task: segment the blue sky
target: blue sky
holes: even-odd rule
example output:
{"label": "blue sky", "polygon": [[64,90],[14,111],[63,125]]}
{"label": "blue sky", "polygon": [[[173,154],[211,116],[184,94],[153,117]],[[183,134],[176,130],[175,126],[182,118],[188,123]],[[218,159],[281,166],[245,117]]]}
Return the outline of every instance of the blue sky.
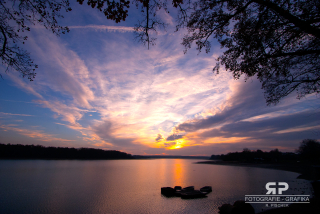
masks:
{"label": "blue sky", "polygon": [[266,106],[260,82],[253,78],[245,82],[243,78],[234,81],[230,72],[224,71],[217,75],[212,72],[216,59],[222,52],[218,44],[213,40],[210,54],[199,53],[193,48],[184,54],[184,47],[180,44],[185,31],[174,32],[175,26],[174,12],[169,14],[162,12],[158,15],[169,24],[166,31],[158,31],[156,44],[149,49],[134,40],[133,27],[141,17],[132,4],[127,21],[117,24],[105,18],[102,14],[86,5],[79,5],[73,2],[71,12],[65,14],[65,18],[58,21],[62,25],[70,26],[70,33],[58,37],[40,26],[33,26],[24,47],[30,52],[32,57],[39,66],[35,80],[31,83],[13,71],[4,74],[5,67],[0,67],[3,78],[0,82],[0,143],[13,143],[42,145],[46,146],[85,147],[119,150],[133,154],[207,155],[239,151],[243,148],[269,150],[277,148],[281,151],[294,151],[305,138],[320,139],[319,99],[313,95],[297,100],[294,93],[283,99],[277,106]]}

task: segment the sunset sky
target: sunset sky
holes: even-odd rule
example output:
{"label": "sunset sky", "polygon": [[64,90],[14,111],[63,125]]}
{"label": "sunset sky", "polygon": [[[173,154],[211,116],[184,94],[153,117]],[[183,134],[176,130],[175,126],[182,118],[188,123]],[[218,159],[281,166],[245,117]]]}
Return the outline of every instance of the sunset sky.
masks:
{"label": "sunset sky", "polygon": [[158,31],[156,45],[149,48],[134,40],[133,27],[141,17],[132,4],[127,21],[118,23],[108,20],[98,11],[87,6],[73,3],[72,8],[59,23],[70,28],[70,33],[58,37],[40,26],[33,26],[24,47],[39,66],[35,80],[31,82],[14,71],[4,74],[5,66],[0,67],[3,78],[0,82],[0,143],[44,145],[42,146],[85,147],[118,150],[132,154],[207,155],[241,151],[245,148],[268,151],[277,148],[281,151],[294,151],[305,138],[320,139],[320,99],[314,95],[297,100],[295,92],[275,106],[267,106],[264,97],[260,82],[253,78],[245,82],[243,78],[234,81],[230,72],[225,71],[218,74],[212,72],[216,59],[222,52],[218,43],[213,40],[210,54],[204,52],[198,53],[194,46],[184,55],[184,47],[180,44],[186,31],[175,32],[175,20],[174,11],[168,14],[162,11],[159,16],[168,24],[167,30]]}

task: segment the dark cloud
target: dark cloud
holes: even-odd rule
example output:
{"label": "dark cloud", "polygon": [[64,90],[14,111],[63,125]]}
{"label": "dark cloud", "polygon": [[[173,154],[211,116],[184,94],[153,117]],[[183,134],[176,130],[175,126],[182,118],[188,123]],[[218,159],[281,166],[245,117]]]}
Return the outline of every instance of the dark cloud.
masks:
{"label": "dark cloud", "polygon": [[183,137],[183,135],[178,135],[174,134],[169,136],[166,138],[166,141],[171,141],[179,139]]}
{"label": "dark cloud", "polygon": [[[284,101],[283,105],[279,104],[276,106],[267,106],[263,95],[263,91],[260,89],[261,85],[260,81],[254,80],[255,81],[244,83],[246,82],[241,83],[237,86],[236,91],[231,98],[227,101],[228,107],[219,112],[213,116],[208,117],[204,119],[192,120],[191,122],[187,121],[176,126],[176,129],[180,131],[191,132],[203,129],[207,129],[212,127],[219,126],[222,124],[227,124],[218,131],[214,130],[211,132],[223,135],[228,134],[230,137],[230,133],[234,136],[243,134],[247,136],[245,133],[258,131],[269,128],[275,131],[307,124],[312,125],[316,124],[319,119],[319,114],[315,117],[310,115],[317,114],[317,110],[305,112],[300,111],[301,113],[280,116],[270,119],[263,119],[262,121],[254,122],[241,121],[249,118],[279,111],[288,112],[288,110],[296,109],[306,109],[309,107],[302,106],[301,102],[294,102],[288,105]],[[286,99],[291,100],[295,99],[291,96]]]}
{"label": "dark cloud", "polygon": [[[309,111],[299,112],[292,114],[279,116],[267,119],[260,120],[256,121],[242,121],[226,125],[221,128],[221,131],[232,133],[239,133],[258,132],[262,130],[268,130],[274,132],[282,130],[291,128],[295,128],[303,126],[314,126],[319,125],[319,120],[320,112],[311,110]],[[312,116],[313,115],[318,115],[318,117]]]}
{"label": "dark cloud", "polygon": [[158,134],[157,138],[154,140],[158,142],[163,139],[162,135],[160,134]]}
{"label": "dark cloud", "polygon": [[271,108],[263,111],[260,110],[266,107],[265,101],[263,95],[263,91],[259,88],[261,87],[261,83],[257,81],[252,82],[244,83],[238,85],[236,89],[237,91],[234,93],[232,98],[227,101],[229,106],[222,111],[218,113],[213,116],[198,120],[190,122],[186,122],[181,124],[176,127],[177,130],[189,132],[208,128],[224,123],[237,121],[251,117],[263,113],[271,112]]}
{"label": "dark cloud", "polygon": [[[241,121],[225,125],[220,128],[214,128],[204,132],[199,135],[200,139],[204,139],[212,137],[217,137],[228,138],[232,137],[247,138],[238,142],[225,144],[218,143],[213,146],[215,150],[220,151],[224,150],[229,152],[242,151],[242,149],[246,147],[252,150],[260,149],[264,151],[270,151],[271,149],[278,148],[283,152],[288,151],[294,152],[298,147],[300,142],[304,139],[312,138],[313,139],[319,139],[320,135],[319,122],[320,112],[315,110],[309,110],[311,111],[298,112],[294,114],[280,116],[272,118],[255,121]],[[309,128],[310,129],[304,129],[302,128]],[[224,145],[224,147],[220,146]]]}
{"label": "dark cloud", "polygon": [[287,139],[291,139],[293,135],[296,140],[299,135],[299,139],[302,137],[308,137],[301,134],[304,133],[309,133],[310,135],[310,130],[305,130],[293,132],[281,133],[282,130],[291,129],[296,128],[311,127],[320,125],[319,122],[320,112],[315,110],[311,110],[309,111],[299,112],[292,114],[279,116],[271,118],[261,120],[253,121],[240,121],[224,125],[220,129],[214,128],[208,131],[203,132],[200,136],[204,138],[211,137],[248,137],[258,139],[264,138],[275,139],[279,139],[283,136],[286,136]]}

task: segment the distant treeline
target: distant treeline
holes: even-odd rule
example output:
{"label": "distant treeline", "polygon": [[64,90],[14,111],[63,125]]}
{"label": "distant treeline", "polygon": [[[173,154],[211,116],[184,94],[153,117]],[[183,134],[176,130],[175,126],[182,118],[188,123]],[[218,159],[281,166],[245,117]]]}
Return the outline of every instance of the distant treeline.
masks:
{"label": "distant treeline", "polygon": [[224,154],[218,155],[212,155],[210,159],[220,159],[224,161],[231,161],[252,162],[276,162],[286,160],[292,161],[296,161],[299,159],[299,155],[291,152],[282,153],[277,149],[272,150],[269,152],[263,152],[262,150],[258,150],[254,151],[247,149],[245,149],[241,152],[237,152],[229,153],[225,155]]}
{"label": "distant treeline", "polygon": [[216,159],[220,159],[224,161],[229,161],[252,162],[283,162],[300,161],[316,163],[320,163],[320,144],[318,141],[311,139],[306,139],[301,142],[299,147],[296,151],[296,153],[290,152],[281,152],[277,149],[272,150],[268,152],[265,152],[261,150],[249,150],[248,148],[244,148],[242,152],[237,152],[229,153],[225,155],[224,154],[218,155],[212,155],[210,159],[214,160]]}
{"label": "distant treeline", "polygon": [[24,145],[18,144],[14,145],[8,144],[0,144],[0,159],[50,159],[59,160],[65,159],[69,160],[73,159],[84,160],[96,160],[119,159],[133,159],[133,155],[122,152],[111,150],[107,150],[88,148],[81,148],[77,149],[75,148],[53,147],[46,147],[39,145],[33,146],[35,145]]}

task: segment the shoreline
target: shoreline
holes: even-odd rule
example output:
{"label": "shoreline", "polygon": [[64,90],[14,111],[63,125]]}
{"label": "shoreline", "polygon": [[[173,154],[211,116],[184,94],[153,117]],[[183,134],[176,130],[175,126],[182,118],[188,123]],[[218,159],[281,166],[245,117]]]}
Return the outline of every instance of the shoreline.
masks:
{"label": "shoreline", "polygon": [[311,164],[299,163],[254,163],[234,162],[228,162],[220,160],[213,160],[211,161],[200,161],[195,163],[198,164],[206,164],[219,165],[230,166],[251,167],[258,168],[271,169],[287,171],[298,173],[300,174],[297,178],[301,179],[312,180],[318,180],[320,179],[316,169]]}

